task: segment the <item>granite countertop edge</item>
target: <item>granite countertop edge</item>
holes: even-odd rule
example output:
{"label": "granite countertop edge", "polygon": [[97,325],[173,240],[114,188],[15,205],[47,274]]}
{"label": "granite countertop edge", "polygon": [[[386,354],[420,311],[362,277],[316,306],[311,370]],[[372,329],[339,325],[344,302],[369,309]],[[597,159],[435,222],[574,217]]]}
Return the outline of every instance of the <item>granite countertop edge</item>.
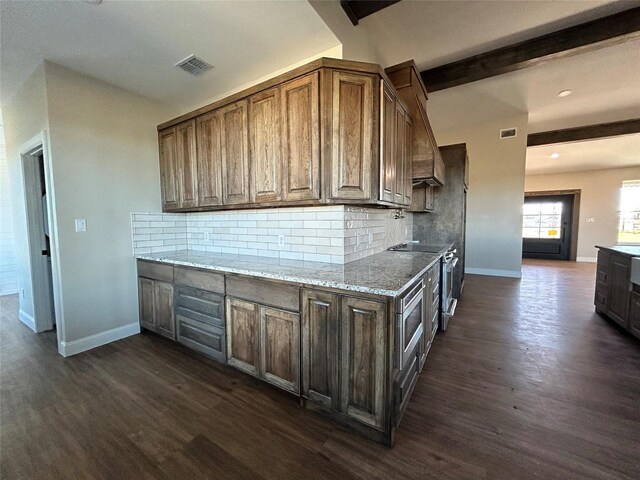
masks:
{"label": "granite countertop edge", "polygon": [[[262,271],[259,266],[254,269],[240,268],[175,259],[170,257],[174,252],[158,253],[152,254],[139,254],[133,255],[136,259],[189,267],[225,273],[231,273],[260,278],[265,278],[320,287],[324,287],[348,291],[392,297],[396,297],[400,295],[419,279],[430,268],[440,259],[441,255],[437,254],[430,254],[431,259],[409,280],[396,290],[389,289],[330,280],[325,280],[303,276],[298,276],[286,273],[280,274]],[[369,256],[355,262],[366,262]],[[320,267],[328,264],[317,262]],[[342,267],[350,264],[340,265],[335,264],[336,267]],[[206,252],[197,252],[204,254]]]}

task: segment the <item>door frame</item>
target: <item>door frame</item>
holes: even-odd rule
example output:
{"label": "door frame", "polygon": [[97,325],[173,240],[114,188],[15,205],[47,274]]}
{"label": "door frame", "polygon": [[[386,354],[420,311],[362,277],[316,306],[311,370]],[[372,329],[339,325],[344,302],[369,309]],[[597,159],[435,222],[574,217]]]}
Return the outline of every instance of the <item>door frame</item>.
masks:
{"label": "door frame", "polygon": [[61,352],[61,346],[65,336],[63,308],[61,289],[60,254],[59,249],[58,228],[56,214],[56,199],[52,173],[52,166],[49,139],[46,131],[42,131],[19,147],[19,152],[24,194],[23,201],[26,225],[28,267],[31,274],[31,283],[33,303],[34,319],[32,329],[37,333],[51,329],[53,325],[53,318],[47,313],[49,309],[47,300],[48,290],[47,282],[48,270],[45,262],[40,259],[45,258],[41,253],[41,245],[37,236],[41,226],[37,223],[43,221],[39,216],[34,199],[35,185],[33,181],[37,158],[41,154],[43,158],[45,182],[47,193],[47,212],[43,212],[47,217],[49,228],[50,238],[52,280],[52,291],[57,332],[58,351]]}
{"label": "door frame", "polygon": [[569,261],[576,261],[577,257],[577,248],[579,225],[579,214],[581,193],[581,189],[574,189],[570,190],[558,190],[525,192],[524,196],[526,200],[527,197],[550,196],[555,196],[559,195],[572,196],[572,200],[573,204],[572,208],[571,229],[571,243],[570,248]]}

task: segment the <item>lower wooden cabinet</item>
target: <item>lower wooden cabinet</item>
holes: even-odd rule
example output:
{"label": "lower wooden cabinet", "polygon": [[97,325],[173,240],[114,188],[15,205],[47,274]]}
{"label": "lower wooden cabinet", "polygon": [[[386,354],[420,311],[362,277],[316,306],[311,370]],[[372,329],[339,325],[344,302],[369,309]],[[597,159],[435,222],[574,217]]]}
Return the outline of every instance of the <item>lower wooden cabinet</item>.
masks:
{"label": "lower wooden cabinet", "polygon": [[640,339],[640,286],[631,283],[631,256],[609,248],[599,247],[598,253],[595,294],[594,301],[596,312],[606,316]]}
{"label": "lower wooden cabinet", "polygon": [[440,314],[440,283],[440,261],[430,268],[424,278],[424,303],[425,312],[423,318],[423,336],[419,346],[419,355],[418,370],[422,371],[429,351],[437,331]]}
{"label": "lower wooden cabinet", "polygon": [[140,322],[142,327],[172,339],[175,339],[175,320],[173,308],[173,285],[166,282],[140,277],[138,281],[139,287],[139,308]]}
{"label": "lower wooden cabinet", "polygon": [[341,304],[341,380],[341,411],[361,422],[376,428],[383,428],[386,390],[385,386],[387,321],[385,310],[386,304],[358,298],[343,297]]}
{"label": "lower wooden cabinet", "polygon": [[381,430],[384,426],[387,368],[387,349],[388,345],[386,303],[304,288],[302,296],[302,342],[303,396],[327,410],[337,411],[359,422]]}
{"label": "lower wooden cabinet", "polygon": [[337,408],[338,376],[337,366],[339,361],[338,356],[339,310],[339,296],[332,293],[308,289],[304,289],[302,295],[302,374],[303,396],[327,409]]}
{"label": "lower wooden cabinet", "polygon": [[299,314],[238,299],[227,297],[226,303],[227,321],[227,347],[228,363],[237,368],[286,390],[298,394],[300,391],[299,372],[300,352],[300,318]]}

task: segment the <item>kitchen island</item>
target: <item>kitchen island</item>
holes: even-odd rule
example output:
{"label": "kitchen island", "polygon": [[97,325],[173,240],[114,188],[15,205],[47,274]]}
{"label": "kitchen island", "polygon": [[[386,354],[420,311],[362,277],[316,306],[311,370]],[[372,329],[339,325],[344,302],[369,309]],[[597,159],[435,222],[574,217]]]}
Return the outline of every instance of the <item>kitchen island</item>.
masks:
{"label": "kitchen island", "polygon": [[640,338],[640,271],[640,246],[596,246],[598,251],[596,283],[594,304],[596,312],[609,318],[636,337]]}
{"label": "kitchen island", "polygon": [[438,326],[441,255],[426,253],[383,252],[343,265],[183,250],[176,252],[138,255],[138,278],[141,327],[180,342],[217,360],[299,396],[306,407],[317,411],[380,442],[390,445],[421,371]]}

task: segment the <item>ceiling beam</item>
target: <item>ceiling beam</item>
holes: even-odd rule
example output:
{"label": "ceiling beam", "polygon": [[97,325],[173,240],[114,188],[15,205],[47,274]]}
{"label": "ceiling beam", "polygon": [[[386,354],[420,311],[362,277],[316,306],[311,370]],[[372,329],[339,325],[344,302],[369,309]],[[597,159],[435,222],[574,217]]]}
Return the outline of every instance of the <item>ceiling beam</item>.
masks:
{"label": "ceiling beam", "polygon": [[527,138],[527,146],[535,146],[576,141],[616,136],[629,134],[640,133],[640,118],[615,122],[558,130],[529,134]]}
{"label": "ceiling beam", "polygon": [[615,14],[487,52],[420,72],[429,92],[445,89],[535,66],[553,59],[568,57],[640,38],[640,7],[636,7]]}
{"label": "ceiling beam", "polygon": [[379,11],[389,6],[399,2],[401,0],[341,0],[341,5],[354,26],[358,25],[359,21],[363,18]]}

